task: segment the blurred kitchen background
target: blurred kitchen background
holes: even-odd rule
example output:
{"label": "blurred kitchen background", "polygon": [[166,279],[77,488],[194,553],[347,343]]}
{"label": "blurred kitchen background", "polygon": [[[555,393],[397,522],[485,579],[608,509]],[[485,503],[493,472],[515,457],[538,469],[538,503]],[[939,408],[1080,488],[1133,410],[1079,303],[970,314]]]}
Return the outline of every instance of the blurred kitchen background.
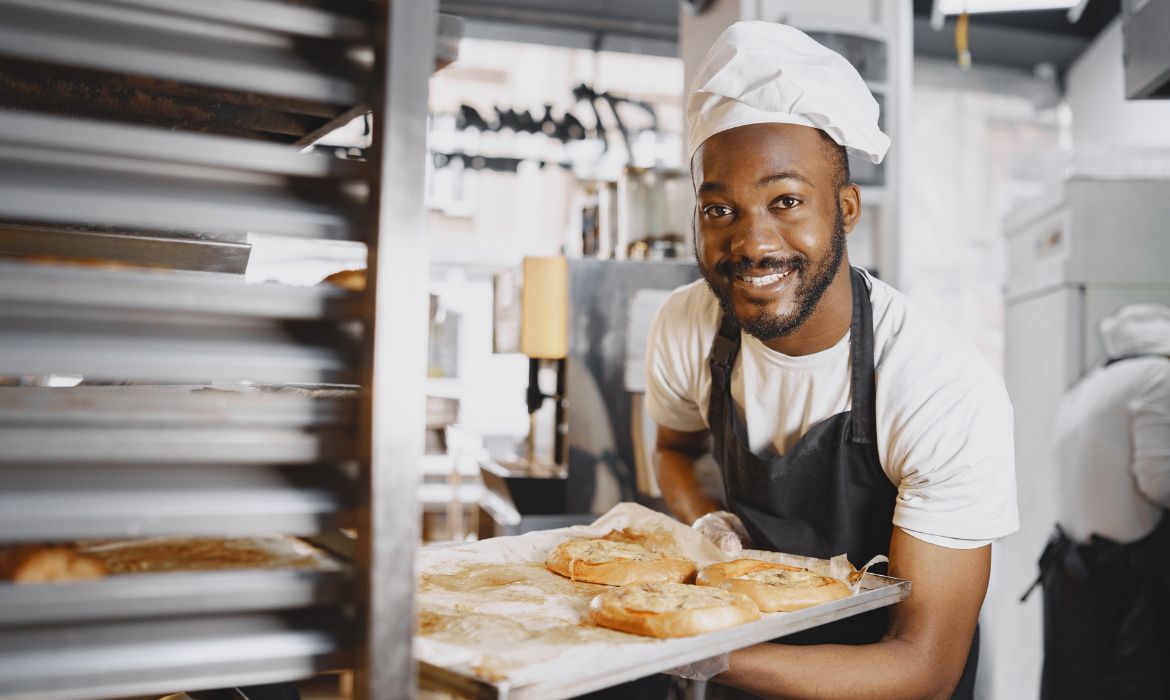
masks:
{"label": "blurred kitchen background", "polygon": [[[993,580],[983,612],[979,698],[1036,698],[1041,655],[1040,596],[1019,603],[1055,520],[1051,425],[1064,390],[1103,360],[1096,323],[1125,303],[1170,300],[1170,3],[1165,0],[448,0],[375,4],[395,18],[387,35],[366,2],[227,2],[191,9],[175,3],[0,0],[0,376],[11,393],[0,397],[1,462],[49,465],[39,471],[11,469],[0,497],[0,541],[188,533],[241,536],[276,529],[351,556],[359,583],[408,590],[413,548],[586,522],[623,500],[663,508],[650,461],[655,429],[641,407],[647,325],[669,290],[697,278],[692,249],[692,188],[684,152],[684,87],[713,38],[737,19],[780,21],[799,27],[853,61],[879,101],[892,148],[882,165],[852,162],[865,210],[849,242],[851,259],[946,319],[1004,373],[1015,408],[1021,530],[995,546]],[[400,624],[394,641],[345,636],[309,666],[273,661],[271,679],[295,678],[340,664],[358,670],[358,691],[391,698],[409,664],[409,631]],[[33,392],[59,387],[132,391],[94,414]],[[76,460],[100,462],[114,477],[67,490]],[[60,682],[133,694],[167,686],[122,684],[98,674]],[[147,516],[139,491],[193,506],[187,521],[164,508]],[[78,427],[119,431],[117,441],[90,434],[72,451],[53,436]],[[364,599],[357,618],[392,624],[393,610]],[[216,390],[215,419],[202,412],[206,397],[173,393],[175,385]],[[233,439],[182,431],[223,420]],[[380,537],[392,541],[396,559],[360,544]],[[69,520],[70,509],[100,497],[87,519]],[[174,462],[173,481],[142,469]],[[126,448],[154,425],[151,448]],[[279,519],[248,525],[270,504]],[[378,671],[367,661],[374,652],[394,661]],[[257,470],[255,479],[229,467],[239,461]],[[341,526],[352,541],[328,545]],[[289,467],[329,463],[324,472]]]}
{"label": "blurred kitchen background", "polygon": [[[736,19],[763,19],[794,24],[845,55],[857,66],[882,106],[883,125],[895,143],[883,166],[852,163],[865,208],[861,226],[849,238],[850,257],[953,324],[1006,376],[1015,407],[1021,530],[995,547],[994,574],[983,618],[980,698],[1034,697],[1041,658],[1040,596],[1018,601],[1036,575],[1036,562],[1055,521],[1051,426],[1059,399],[1072,383],[1103,360],[1096,323],[1126,302],[1170,300],[1170,94],[1169,11],[1157,2],[988,2],[1004,11],[970,15],[966,36],[958,36],[954,10],[983,3],[762,0],[699,2],[452,2],[442,5],[466,20],[459,61],[432,80],[428,198],[433,287],[444,330],[432,337],[430,394],[458,401],[459,448],[445,455],[459,469],[463,500],[497,507],[468,509],[466,519],[428,520],[436,537],[467,537],[492,514],[491,528],[521,531],[563,521],[544,512],[548,497],[532,498],[537,480],[509,472],[533,439],[541,458],[564,466],[564,513],[598,513],[630,497],[654,505],[657,493],[649,463],[654,428],[641,417],[638,375],[646,325],[664,291],[694,277],[681,103],[688,77],[715,36]],[[553,453],[556,422],[551,400],[529,422],[525,398],[528,358],[522,353],[501,353],[501,334],[517,332],[501,309],[526,256],[568,257],[568,451]],[[440,336],[454,348],[451,365],[434,365]],[[495,501],[511,492],[519,518]],[[555,386],[554,369],[544,367],[543,387]],[[442,469],[435,459],[426,480],[436,482]]]}

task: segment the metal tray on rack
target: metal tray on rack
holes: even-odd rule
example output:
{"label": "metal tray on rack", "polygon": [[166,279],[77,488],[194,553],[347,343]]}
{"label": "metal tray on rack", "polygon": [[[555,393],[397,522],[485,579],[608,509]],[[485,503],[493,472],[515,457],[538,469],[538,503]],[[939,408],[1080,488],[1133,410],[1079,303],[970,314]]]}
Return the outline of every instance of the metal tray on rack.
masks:
{"label": "metal tray on rack", "polygon": [[291,612],[258,612],[180,617],[157,617],[76,624],[5,628],[0,634],[0,696],[8,700],[89,700],[173,693],[177,690],[232,687],[297,679],[352,665],[350,623],[335,610],[308,610]]}
{"label": "metal tray on rack", "polygon": [[350,574],[340,571],[249,570],[121,575],[97,580],[37,585],[0,583],[0,629],[7,626],[149,617],[154,616],[223,613],[243,611],[264,611],[314,607],[345,602],[350,592]]}
{"label": "metal tray on rack", "polygon": [[[302,609],[342,603],[351,595],[352,577],[351,566],[295,538],[271,537],[241,539],[255,558],[250,562],[230,563],[230,541],[221,547],[216,540],[193,540],[186,538],[161,538],[78,545],[80,553],[92,555],[92,550],[132,547],[128,566],[149,569],[129,572],[115,568],[104,578],[54,583],[16,583],[0,581],[0,628],[94,622],[162,616],[200,615]],[[152,547],[177,554],[175,561],[160,559],[157,553],[145,563],[133,559]],[[197,557],[198,547],[222,551],[219,560]],[[193,557],[191,561],[182,561],[183,556]]]}
{"label": "metal tray on rack", "polygon": [[485,680],[468,665],[442,667],[420,660],[420,685],[471,697],[498,700],[558,700],[607,687],[842,619],[899,602],[909,596],[911,584],[908,580],[866,573],[857,595],[794,612],[765,614],[760,621],[717,632],[688,638],[661,640],[645,644],[622,646],[620,653],[606,654],[602,660],[592,657],[589,664],[547,663],[548,673],[539,679],[521,683]]}

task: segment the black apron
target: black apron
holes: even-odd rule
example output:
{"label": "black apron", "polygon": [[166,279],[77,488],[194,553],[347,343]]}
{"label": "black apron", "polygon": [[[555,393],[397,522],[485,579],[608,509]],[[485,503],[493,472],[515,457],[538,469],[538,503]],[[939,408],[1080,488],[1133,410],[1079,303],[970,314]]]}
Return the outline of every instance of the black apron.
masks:
{"label": "black apron", "polygon": [[1043,591],[1044,635],[1045,650],[1041,687],[1041,700],[1066,700],[1118,698],[1129,700],[1165,700],[1170,697],[1170,602],[1170,512],[1164,511],[1156,530],[1136,542],[1124,544],[1095,535],[1084,545],[1069,538],[1059,526],[1041,556],[1039,584]]}
{"label": "black apron", "polygon": [[[713,453],[721,467],[729,509],[739,516],[757,548],[821,558],[847,553],[851,562],[860,567],[875,556],[888,554],[897,490],[884,473],[877,453],[873,323],[869,290],[860,271],[852,269],[852,309],[850,348],[851,411],[837,414],[813,426],[786,454],[762,460],[749,450],[746,429],[733,404],[730,378],[741,344],[741,329],[730,315],[725,314],[709,358],[712,380],[708,418],[713,440]],[[884,608],[782,638],[784,644],[865,644],[879,641],[888,628],[888,611]],[[975,636],[962,678],[952,698],[972,698],[979,639]]]}

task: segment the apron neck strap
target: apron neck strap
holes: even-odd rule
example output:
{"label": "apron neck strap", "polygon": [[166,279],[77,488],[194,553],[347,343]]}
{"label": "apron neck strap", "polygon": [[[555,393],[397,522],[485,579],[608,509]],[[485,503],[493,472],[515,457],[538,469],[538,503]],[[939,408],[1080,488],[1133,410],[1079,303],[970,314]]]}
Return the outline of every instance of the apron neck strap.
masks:
{"label": "apron neck strap", "polygon": [[851,268],[852,305],[850,356],[851,385],[852,401],[849,438],[853,443],[876,444],[876,387],[874,365],[874,342],[872,312],[869,290],[862,273],[856,268]]}
{"label": "apron neck strap", "polygon": [[718,334],[713,343],[709,359],[710,366],[713,373],[718,372],[725,378],[729,375],[737,356],[740,344],[740,327],[731,314],[723,313]]}
{"label": "apron neck strap", "polygon": [[1107,359],[1103,366],[1110,366],[1116,363],[1135,359],[1148,358],[1165,358],[1168,356],[1155,353],[1142,353],[1138,354],[1134,354],[1121,356]]}

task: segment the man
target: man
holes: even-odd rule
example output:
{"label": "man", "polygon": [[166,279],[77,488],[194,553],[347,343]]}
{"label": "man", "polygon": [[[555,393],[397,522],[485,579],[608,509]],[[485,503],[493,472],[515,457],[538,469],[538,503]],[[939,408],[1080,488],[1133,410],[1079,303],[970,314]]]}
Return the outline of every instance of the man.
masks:
{"label": "man", "polygon": [[1078,382],[1064,398],[1055,423],[1054,448],[1059,475],[1057,532],[1041,558],[1045,619],[1045,655],[1041,694],[1043,698],[1126,698],[1134,700],[1170,697],[1170,635],[1170,518],[1165,514],[1170,507],[1170,309],[1157,303],[1126,306],[1102,322],[1100,329],[1108,361]]}
{"label": "man", "polygon": [[[889,555],[891,574],[914,582],[910,598],[896,606],[733,653],[716,681],[768,698],[971,698],[976,652],[972,641],[989,574],[991,541],[1017,530],[1011,410],[1002,380],[973,350],[884,283],[850,267],[845,242],[861,215],[861,191],[848,180],[847,150],[880,163],[890,141],[877,127],[878,106],[849,62],[790,26],[746,21],[732,26],[715,42],[698,72],[687,105],[692,177],[696,192],[695,255],[705,283],[694,283],[674,291],[653,323],[648,352],[647,408],[658,425],[657,472],[666,503],[679,519],[692,522],[731,552],[749,540],[757,548],[823,557],[846,553],[857,566],[877,555]],[[702,492],[695,479],[695,460],[710,451],[721,466],[727,507]]]}

